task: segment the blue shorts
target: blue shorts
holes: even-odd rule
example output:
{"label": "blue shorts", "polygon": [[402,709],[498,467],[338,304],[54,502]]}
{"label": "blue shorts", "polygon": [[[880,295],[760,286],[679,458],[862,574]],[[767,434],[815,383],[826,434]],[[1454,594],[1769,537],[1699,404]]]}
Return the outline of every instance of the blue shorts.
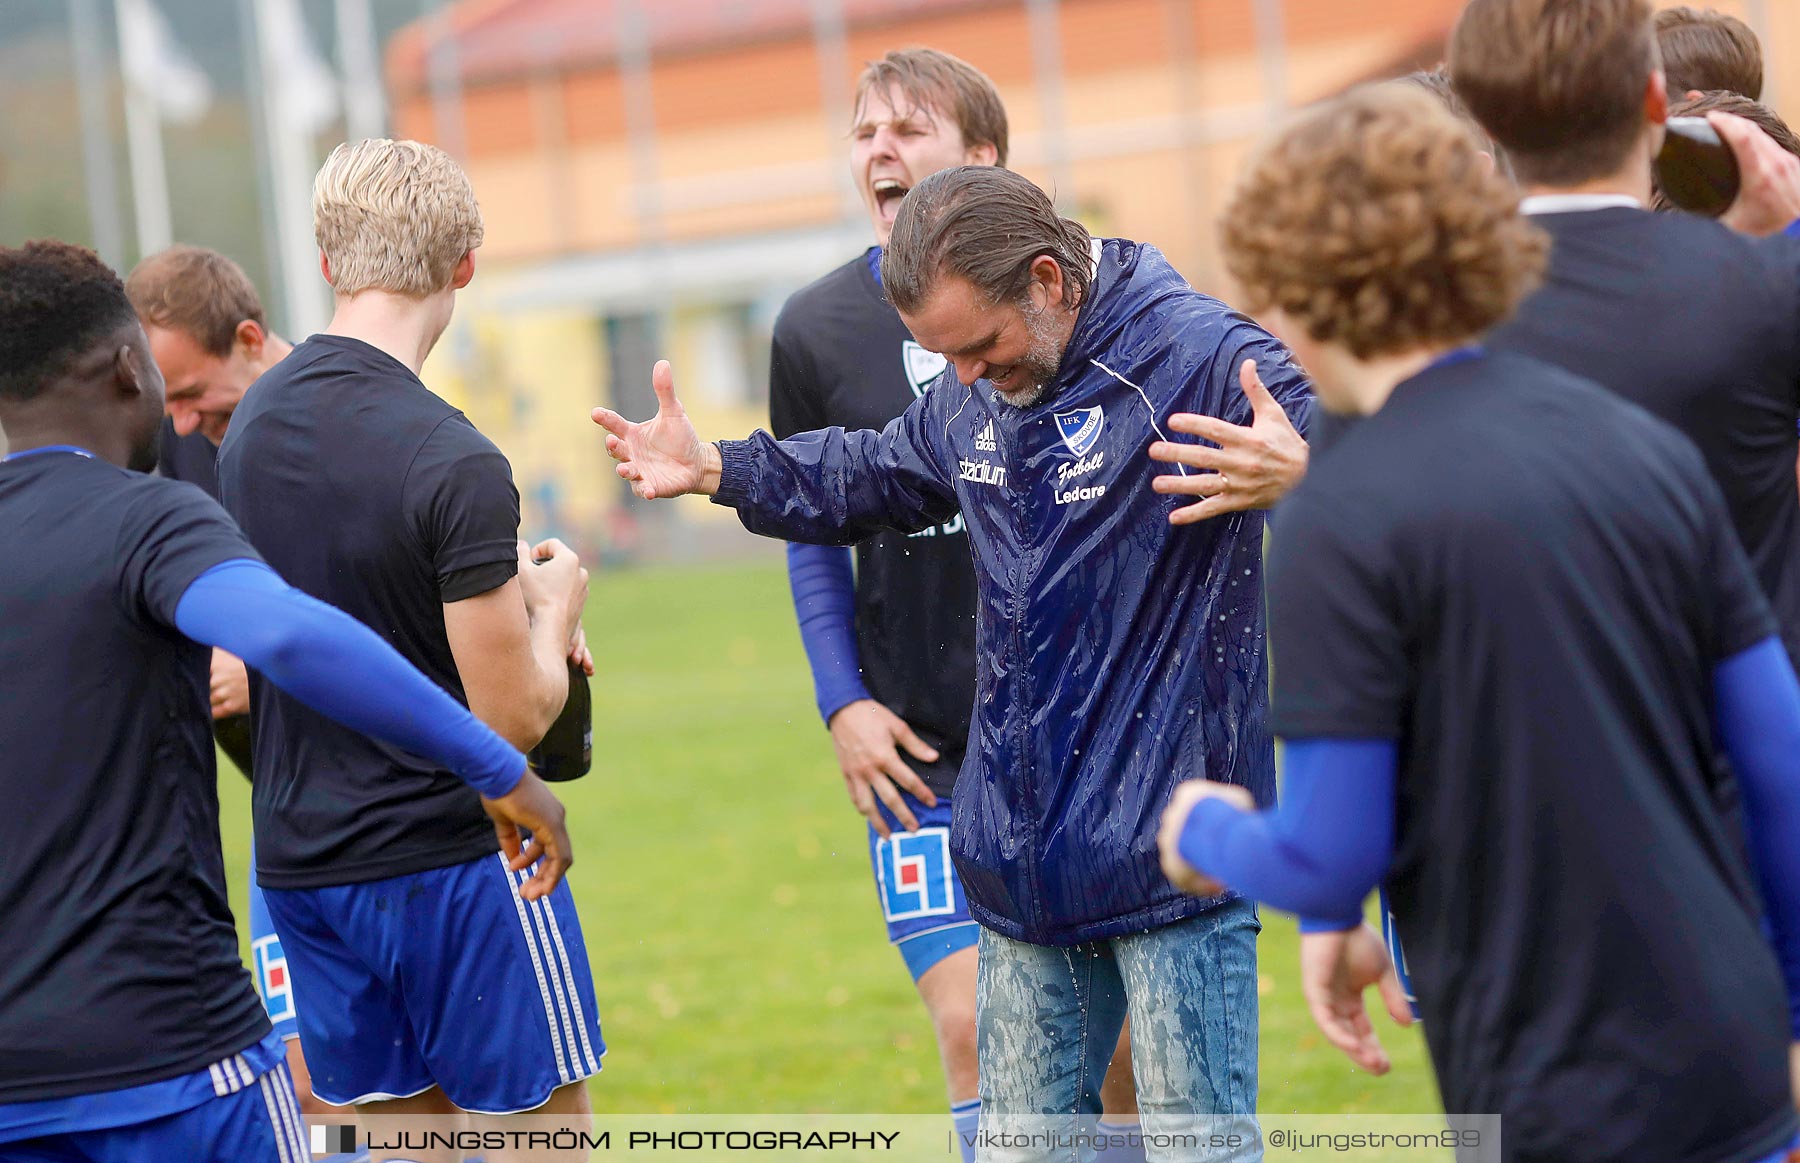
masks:
{"label": "blue shorts", "polygon": [[317,1097],[341,1105],[416,1095],[437,1084],[457,1107],[479,1114],[509,1114],[538,1108],[558,1088],[599,1072],[605,1051],[589,965],[573,899],[566,881],[544,900],[528,903],[517,892],[531,872],[512,873],[499,852],[464,864],[359,884],[300,890],[264,890],[265,899],[281,938],[296,997],[299,1031]]}
{"label": "blue shorts", "polygon": [[298,1036],[294,999],[285,958],[262,892],[255,878],[255,851],[253,842],[251,852],[251,870],[248,895],[248,911],[251,943],[252,975],[276,1035],[284,1041]]}
{"label": "blue shorts", "polygon": [[941,796],[936,807],[927,807],[908,793],[900,793],[920,824],[918,832],[906,833],[884,805],[877,805],[893,831],[891,838],[882,839],[872,825],[868,828],[872,867],[890,941],[898,948],[915,982],[943,959],[977,943],[977,925],[967,909],[963,888],[951,862],[949,850],[950,798]]}
{"label": "blue shorts", "polygon": [[114,1127],[61,1133],[0,1144],[0,1163],[308,1163],[312,1158],[308,1134],[285,1062],[280,1062],[234,1093],[211,1096],[191,1107],[147,1120]]}

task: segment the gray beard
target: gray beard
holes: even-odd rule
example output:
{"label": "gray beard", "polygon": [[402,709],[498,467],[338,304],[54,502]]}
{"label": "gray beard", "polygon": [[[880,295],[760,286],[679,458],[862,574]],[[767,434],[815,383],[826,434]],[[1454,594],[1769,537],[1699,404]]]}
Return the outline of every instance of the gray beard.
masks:
{"label": "gray beard", "polygon": [[1017,366],[1027,375],[1027,386],[1008,391],[997,387],[993,389],[995,396],[1006,405],[1021,409],[1032,407],[1043,400],[1047,393],[1049,383],[1057,376],[1064,351],[1057,344],[1044,313],[1025,310],[1024,315],[1031,342],[1026,353]]}
{"label": "gray beard", "polygon": [[1029,408],[1040,402],[1047,393],[1047,383],[1037,382],[1015,391],[1007,391],[997,388],[992,389],[994,396],[1004,404],[1017,409]]}

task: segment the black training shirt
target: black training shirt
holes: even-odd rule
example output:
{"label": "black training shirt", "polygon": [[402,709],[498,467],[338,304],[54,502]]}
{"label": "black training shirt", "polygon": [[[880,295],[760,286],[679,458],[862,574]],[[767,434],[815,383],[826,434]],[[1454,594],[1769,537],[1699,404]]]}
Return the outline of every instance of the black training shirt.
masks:
{"label": "black training shirt", "polygon": [[216,564],[257,556],[222,510],[197,489],[66,452],[43,452],[0,463],[0,797],[13,819],[0,853],[0,1104],[53,1099],[136,1086],[192,1073],[249,1046],[267,1033],[269,1024],[240,956],[224,876],[208,693],[209,650],[174,630],[175,608],[192,581]]}
{"label": "black training shirt", "polygon": [[[391,356],[355,339],[316,334],[256,381],[236,411],[220,454],[219,475],[223,502],[272,567],[293,586],[360,619],[453,696],[466,703],[445,630],[442,605],[490,591],[516,575],[520,509],[507,460],[462,416]],[[310,888],[380,879],[474,860],[496,850],[495,835],[476,794],[461,779],[423,759],[335,724],[251,674],[256,738],[254,811],[259,882],[269,888]]]}
{"label": "black training shirt", "polygon": [[1777,632],[1718,491],[1691,442],[1636,406],[1548,364],[1499,353],[1430,370],[1399,386],[1381,411],[1346,430],[1284,506],[1273,534],[1269,578],[1276,731],[1287,737],[1384,737],[1400,741],[1396,845],[1388,886],[1446,1110],[1502,1114],[1506,1159],[1537,1162],[1704,1163],[1760,1159],[1793,1137],[1785,984],[1758,926],[1759,906],[1742,854],[1741,825],[1717,786],[1731,779],[1711,726],[1712,674],[1715,664]]}
{"label": "black training shirt", "polygon": [[[941,757],[932,765],[905,754],[904,759],[939,796],[950,796],[964,757],[975,695],[975,630],[976,586],[972,554],[961,515],[912,536],[886,531],[856,546],[856,631],[863,681],[871,695],[907,722]],[[771,431],[778,438],[836,425],[849,430],[879,430],[905,411],[944,368],[944,359],[918,346],[875,280],[865,253],[791,296],[774,325],[770,379]]]}
{"label": "black training shirt", "polygon": [[186,436],[177,435],[170,419],[165,416],[159,438],[158,473],[165,477],[194,484],[216,500],[218,496],[217,463],[218,447],[198,429]]}
{"label": "black training shirt", "polygon": [[1800,490],[1796,483],[1796,423],[1800,416],[1800,239],[1751,239],[1697,216],[1617,208],[1533,216],[1554,240],[1546,282],[1487,340],[1490,346],[1540,358],[1608,387],[1674,425],[1697,445],[1723,492],[1731,517],[1779,621],[1790,656],[1800,666]]}

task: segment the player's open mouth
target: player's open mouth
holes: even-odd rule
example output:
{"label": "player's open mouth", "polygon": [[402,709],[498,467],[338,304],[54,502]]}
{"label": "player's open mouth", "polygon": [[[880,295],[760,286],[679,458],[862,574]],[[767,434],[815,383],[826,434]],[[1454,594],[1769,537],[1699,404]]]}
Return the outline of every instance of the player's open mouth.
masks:
{"label": "player's open mouth", "polygon": [[889,178],[880,178],[872,182],[872,190],[878,210],[885,216],[896,214],[898,204],[910,188],[897,179]]}

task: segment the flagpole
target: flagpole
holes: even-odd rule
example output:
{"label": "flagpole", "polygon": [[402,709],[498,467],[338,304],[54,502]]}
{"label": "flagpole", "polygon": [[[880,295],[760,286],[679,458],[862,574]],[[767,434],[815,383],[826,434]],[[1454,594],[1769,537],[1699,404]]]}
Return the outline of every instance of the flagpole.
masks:
{"label": "flagpole", "polygon": [[297,334],[292,322],[287,288],[282,275],[283,265],[273,175],[273,162],[268,129],[268,94],[264,84],[255,0],[237,0],[241,53],[244,61],[246,101],[256,179],[259,223],[265,273],[263,297],[271,318],[279,321],[278,329],[285,334]]}
{"label": "flagpole", "polygon": [[325,300],[327,290],[318,267],[318,253],[312,224],[311,191],[315,168],[310,134],[295,123],[288,104],[292,96],[282,79],[283,53],[292,53],[296,46],[275,44],[272,0],[255,0],[254,11],[263,89],[263,109],[270,157],[280,280],[284,290],[291,339],[298,341],[322,329],[330,319]]}
{"label": "flagpole", "polygon": [[368,0],[336,0],[336,17],[339,65],[343,78],[346,130],[348,141],[384,137],[386,133],[386,116],[378,42]]}
{"label": "flagpole", "polygon": [[126,59],[133,49],[127,41],[129,27],[142,27],[142,21],[134,21],[131,10],[143,0],[115,0],[115,11],[121,32],[121,65],[127,80],[123,90],[129,162],[132,180],[137,253],[140,259],[168,247],[172,241],[172,223],[165,161],[161,137],[161,119],[154,94],[140,92],[129,79],[132,71]]}
{"label": "flagpole", "polygon": [[70,0],[70,30],[82,136],[86,196],[94,248],[108,265],[123,271],[125,254],[123,225],[116,200],[117,181],[106,101],[106,74],[96,0]]}

